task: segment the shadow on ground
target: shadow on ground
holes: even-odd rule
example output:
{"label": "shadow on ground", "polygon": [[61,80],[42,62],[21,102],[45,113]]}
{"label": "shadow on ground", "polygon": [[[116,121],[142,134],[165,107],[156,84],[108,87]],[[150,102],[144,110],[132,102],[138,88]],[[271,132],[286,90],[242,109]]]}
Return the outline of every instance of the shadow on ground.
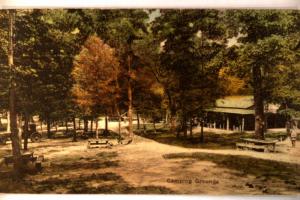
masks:
{"label": "shadow on ground", "polygon": [[[218,165],[218,167],[226,168],[230,170],[235,170],[239,172],[235,174],[237,177],[241,176],[254,175],[257,182],[262,184],[268,180],[274,180],[274,182],[282,181],[287,189],[293,191],[300,192],[300,165],[296,164],[274,161],[255,158],[247,156],[235,155],[222,155],[218,154],[206,153],[194,152],[196,153],[179,153],[165,154],[163,157],[166,159],[188,159],[200,161],[210,161]],[[250,187],[254,187],[254,184],[246,183],[246,185]],[[276,191],[272,191],[271,193],[276,194]]]}
{"label": "shadow on ground", "polygon": [[157,130],[156,132],[150,131],[146,133],[138,132],[136,134],[142,137],[146,138],[151,139],[160,143],[166,144],[183,147],[189,148],[222,149],[230,149],[235,148],[235,143],[239,141],[241,137],[249,136],[245,133],[220,134],[218,134],[211,132],[205,132],[204,135],[204,143],[200,143],[200,138],[199,133],[194,133],[192,137],[191,138],[189,134],[186,138],[182,136],[178,138],[177,139],[176,134],[170,133],[166,130]]}
{"label": "shadow on ground", "polygon": [[8,170],[0,172],[0,193],[43,193],[86,194],[174,194],[175,192],[165,187],[149,185],[150,186],[135,187],[124,180],[123,177],[116,173],[108,172],[103,172],[103,170],[107,170],[115,168],[119,166],[118,156],[118,152],[104,152],[106,151],[97,153],[95,157],[73,157],[66,160],[52,162],[49,166],[44,168],[41,173],[34,170],[34,166],[28,165],[28,169],[22,178],[18,180],[13,180],[11,170]]}
{"label": "shadow on ground", "polygon": [[76,177],[64,177],[48,178],[44,180],[40,181],[35,180],[33,181],[22,180],[17,182],[15,182],[10,179],[6,180],[8,187],[3,187],[3,184],[0,184],[0,193],[49,193],[82,194],[175,194],[175,192],[165,187],[157,186],[151,186],[135,187],[126,182],[122,177],[114,173],[93,173],[88,175],[80,175]]}
{"label": "shadow on ground", "polygon": [[106,173],[102,174],[93,174],[85,176],[81,176],[77,178],[72,178],[71,180],[67,179],[49,179],[38,183],[37,186],[34,190],[34,192],[41,193],[56,191],[56,189],[63,188],[67,191],[63,193],[85,194],[99,194],[97,193],[106,194],[167,194],[174,193],[173,191],[168,189],[164,187],[152,186],[138,187],[134,187],[130,185],[120,176],[114,173]]}
{"label": "shadow on ground", "polygon": [[[161,129],[157,129],[156,131],[150,130],[146,132],[136,130],[136,134],[142,137],[148,138],[160,143],[189,148],[217,149],[233,149],[236,147],[236,143],[240,141],[241,138],[250,138],[254,135],[250,133],[244,133],[238,132],[227,134],[229,133],[224,133],[204,132],[204,141],[202,144],[200,141],[200,132],[194,132],[192,136],[188,133],[187,137],[183,137],[181,132],[181,136],[177,138],[175,133],[170,133],[168,129],[163,128]],[[285,133],[280,132],[278,133],[268,133],[264,136],[267,138],[278,139],[280,135]]]}

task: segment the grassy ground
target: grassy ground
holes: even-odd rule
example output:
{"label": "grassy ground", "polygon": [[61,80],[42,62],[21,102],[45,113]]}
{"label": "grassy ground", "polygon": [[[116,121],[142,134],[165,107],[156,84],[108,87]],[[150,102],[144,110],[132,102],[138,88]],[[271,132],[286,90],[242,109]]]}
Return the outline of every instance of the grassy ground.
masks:
{"label": "grassy ground", "polygon": [[[87,149],[87,140],[81,140],[77,142],[71,142],[71,138],[65,139],[47,139],[39,143],[29,143],[30,150],[39,155],[44,154],[43,171],[37,172],[32,164],[28,165],[27,173],[20,181],[14,181],[11,174],[12,166],[0,165],[0,193],[73,193],[77,194],[88,193],[117,194],[211,194],[215,195],[234,194],[300,194],[300,147],[290,148],[290,143],[286,141],[279,144],[285,151],[274,153],[264,153],[248,151],[238,151],[231,148],[234,138],[238,139],[241,135],[230,134],[205,133],[207,144],[200,144],[199,148],[188,140],[180,143],[174,135],[159,131],[147,135],[150,139],[143,137],[135,136],[134,142],[129,145],[118,145],[108,148]],[[0,146],[0,157],[10,153],[11,145]]]}
{"label": "grassy ground", "polygon": [[[174,154],[166,154],[163,156],[167,159],[184,159],[192,161],[194,160],[201,161],[209,161],[214,163],[223,168],[226,168],[232,170],[236,170],[236,174],[239,176],[244,177],[251,175],[255,177],[255,179],[246,183],[245,185],[250,188],[256,188],[261,189],[263,193],[276,194],[280,194],[280,190],[283,188],[278,187],[278,181],[282,183],[288,184],[288,188],[295,191],[300,191],[300,166],[297,164],[292,164],[288,163],[269,160],[247,157],[249,156],[233,155],[219,155],[208,153],[176,153]],[[270,184],[271,182],[273,183],[277,182],[277,184]]]}
{"label": "grassy ground", "polygon": [[[135,130],[138,135],[154,140],[160,143],[191,148],[198,148],[221,149],[231,149],[235,148],[235,144],[242,138],[249,138],[253,137],[253,133],[237,132],[229,134],[226,131],[217,133],[210,130],[204,132],[204,143],[200,143],[200,134],[198,130],[194,132],[191,137],[188,131],[188,135],[185,139],[182,135],[177,139],[176,134],[170,133],[167,128],[166,128],[161,125],[157,125],[156,132],[154,129],[152,124],[148,124],[146,128],[147,131],[145,133],[142,129],[138,130],[135,126]],[[280,135],[286,134],[283,132],[272,132],[266,134],[265,137],[271,139],[278,139]]]}
{"label": "grassy ground", "polygon": [[[0,193],[64,193],[87,194],[162,194],[176,193],[175,192],[167,188],[159,186],[143,186],[137,187],[132,185],[126,181],[116,172],[111,172],[120,167],[119,155],[117,151],[105,149],[95,149],[88,152],[83,147],[85,142],[83,141],[77,143],[73,143],[64,139],[60,139],[55,141],[51,140],[47,140],[47,144],[41,145],[36,145],[29,150],[37,152],[43,148],[42,152],[46,153],[46,158],[42,172],[35,170],[34,165],[29,163],[26,167],[24,177],[17,181],[12,179],[11,167],[2,166],[0,174]],[[68,154],[73,156],[60,156],[61,153],[67,153],[66,151],[70,151]],[[0,151],[1,152],[7,153],[7,151]],[[78,147],[82,151],[78,151]],[[52,154],[55,156],[50,156]]]}

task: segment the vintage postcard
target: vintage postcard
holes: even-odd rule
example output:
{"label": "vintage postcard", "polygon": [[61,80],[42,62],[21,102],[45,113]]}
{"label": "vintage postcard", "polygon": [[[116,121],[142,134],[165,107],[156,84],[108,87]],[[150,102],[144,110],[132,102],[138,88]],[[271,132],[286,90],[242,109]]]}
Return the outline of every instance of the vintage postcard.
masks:
{"label": "vintage postcard", "polygon": [[7,194],[163,194],[232,195],[300,195],[300,11],[293,4],[285,9],[265,9],[193,8],[151,7],[126,9],[98,8],[40,8],[31,7],[0,9],[0,193]]}

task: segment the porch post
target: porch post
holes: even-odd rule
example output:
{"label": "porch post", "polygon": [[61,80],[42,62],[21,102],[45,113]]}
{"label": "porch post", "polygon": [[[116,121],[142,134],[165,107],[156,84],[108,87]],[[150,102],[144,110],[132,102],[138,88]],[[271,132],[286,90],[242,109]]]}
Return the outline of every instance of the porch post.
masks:
{"label": "porch post", "polygon": [[226,120],[227,124],[226,125],[226,129],[229,130],[229,117],[227,115]]}
{"label": "porch post", "polygon": [[243,133],[244,130],[245,120],[243,116],[242,119],[242,126],[241,130]]}

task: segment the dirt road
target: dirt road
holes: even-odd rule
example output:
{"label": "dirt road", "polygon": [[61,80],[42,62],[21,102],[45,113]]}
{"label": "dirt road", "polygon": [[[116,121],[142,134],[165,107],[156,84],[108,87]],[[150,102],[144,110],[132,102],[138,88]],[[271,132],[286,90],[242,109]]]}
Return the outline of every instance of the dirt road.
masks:
{"label": "dirt road", "polygon": [[[300,194],[300,176],[299,165],[300,161],[299,146],[295,149],[290,148],[288,141],[279,143],[279,153],[265,153],[245,151],[240,151],[233,149],[220,150],[198,149],[192,149],[163,144],[137,136],[131,145],[121,145],[110,148],[86,149],[87,140],[73,143],[68,139],[46,140],[38,144],[30,144],[31,150],[38,154],[44,154],[46,158],[42,172],[26,175],[22,181],[18,183],[11,181],[7,172],[11,169],[5,166],[0,167],[2,181],[0,183],[0,192],[51,193],[129,193],[172,194],[176,193],[183,194],[212,194],[216,195],[223,194]],[[9,153],[10,145],[0,146],[0,156]]]}

